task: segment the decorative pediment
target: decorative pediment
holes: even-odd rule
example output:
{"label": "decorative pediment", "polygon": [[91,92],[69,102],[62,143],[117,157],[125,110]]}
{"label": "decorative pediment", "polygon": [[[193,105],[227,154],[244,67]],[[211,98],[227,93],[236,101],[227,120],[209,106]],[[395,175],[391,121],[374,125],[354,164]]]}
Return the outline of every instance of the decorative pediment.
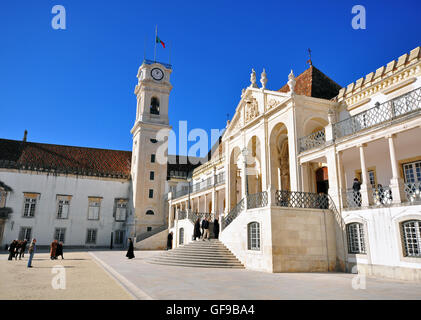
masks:
{"label": "decorative pediment", "polygon": [[245,111],[245,121],[248,122],[255,118],[259,115],[258,105],[257,100],[253,98],[248,98],[250,99],[245,100],[246,103],[244,107]]}

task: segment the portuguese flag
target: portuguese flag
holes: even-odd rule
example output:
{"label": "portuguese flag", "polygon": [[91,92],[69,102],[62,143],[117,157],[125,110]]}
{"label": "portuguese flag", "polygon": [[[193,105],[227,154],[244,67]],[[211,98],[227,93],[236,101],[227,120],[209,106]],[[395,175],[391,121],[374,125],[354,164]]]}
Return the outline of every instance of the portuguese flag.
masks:
{"label": "portuguese flag", "polygon": [[165,48],[165,44],[156,34],[156,43],[161,43],[163,47],[164,48]]}

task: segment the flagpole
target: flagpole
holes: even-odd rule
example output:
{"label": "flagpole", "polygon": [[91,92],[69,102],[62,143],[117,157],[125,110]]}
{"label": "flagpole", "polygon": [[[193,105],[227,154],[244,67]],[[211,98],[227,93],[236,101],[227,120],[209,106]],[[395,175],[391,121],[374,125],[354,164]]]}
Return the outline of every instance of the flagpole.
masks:
{"label": "flagpole", "polygon": [[156,29],[154,43],[155,43],[154,46],[154,62],[156,62],[156,46],[157,32],[157,26],[156,24]]}
{"label": "flagpole", "polygon": [[147,59],[146,58],[146,47],[147,41],[146,36],[145,34],[144,43],[144,53],[143,60]]}
{"label": "flagpole", "polygon": [[171,49],[170,42],[168,42],[168,45],[169,49],[168,47],[169,51],[169,63],[171,66]]}

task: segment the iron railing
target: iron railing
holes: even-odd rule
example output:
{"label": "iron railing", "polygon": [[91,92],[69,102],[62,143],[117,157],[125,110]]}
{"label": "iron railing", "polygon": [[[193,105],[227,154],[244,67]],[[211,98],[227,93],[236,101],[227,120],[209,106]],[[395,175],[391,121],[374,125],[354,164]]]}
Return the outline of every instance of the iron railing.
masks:
{"label": "iron railing", "polygon": [[194,212],[190,211],[188,214],[188,218],[194,225],[196,222],[198,218],[200,222],[205,218],[207,219],[210,218],[211,222],[213,222],[215,217],[215,214],[213,213],[204,213]]}
{"label": "iron railing", "polygon": [[299,152],[303,152],[310,149],[321,146],[321,145],[325,144],[326,140],[325,135],[325,129],[321,130],[304,137],[300,138],[299,139]]}
{"label": "iron railing", "polygon": [[384,186],[378,186],[377,188],[373,188],[373,200],[375,205],[389,205],[392,203],[393,199],[391,189],[389,186],[382,187]]}
{"label": "iron railing", "polygon": [[329,209],[329,199],[328,195],[307,192],[293,191],[277,190],[275,193],[275,205],[281,207],[304,208]]}
{"label": "iron railing", "polygon": [[258,193],[254,194],[251,194],[247,196],[247,209],[259,208],[264,207],[268,205],[268,192],[266,191]]}
{"label": "iron railing", "polygon": [[362,201],[361,192],[359,191],[354,191],[351,187],[350,189],[346,189],[346,190],[343,194],[344,203],[344,207],[349,208],[354,208],[361,207]]}
{"label": "iron railing", "polygon": [[225,229],[240,213],[244,210],[245,198],[242,198],[239,203],[229,212],[225,218],[223,218],[221,224],[222,224],[222,228]]}
{"label": "iron railing", "polygon": [[334,138],[337,139],[349,135],[354,134],[360,131],[395,119],[401,116],[409,114],[417,110],[421,110],[421,88],[419,88],[414,90],[396,98],[377,105],[365,111],[344,120],[338,122],[333,125],[333,130]]}
{"label": "iron railing", "polygon": [[215,176],[215,185],[219,185],[224,183],[225,181],[225,173],[223,172]]}
{"label": "iron railing", "polygon": [[405,183],[404,186],[404,191],[408,200],[408,201],[412,202],[421,201],[421,182],[417,182],[419,183]]}
{"label": "iron railing", "polygon": [[183,210],[179,210],[178,213],[177,218],[178,220],[182,220],[187,218],[187,211]]}

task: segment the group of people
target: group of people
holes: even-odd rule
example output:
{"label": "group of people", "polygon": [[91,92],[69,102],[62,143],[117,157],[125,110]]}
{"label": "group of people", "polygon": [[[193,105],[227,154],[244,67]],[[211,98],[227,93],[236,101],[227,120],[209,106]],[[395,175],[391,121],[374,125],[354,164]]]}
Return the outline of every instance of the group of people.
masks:
{"label": "group of people", "polygon": [[63,252],[63,244],[62,242],[58,242],[58,240],[55,240],[51,243],[50,248],[50,259],[53,260],[58,259],[58,258],[60,255],[62,259],[64,259]]}
{"label": "group of people", "polygon": [[9,253],[9,257],[8,260],[12,260],[14,257],[16,261],[17,260],[19,256],[19,261],[23,257],[26,249],[27,244],[27,240],[13,240],[11,244],[9,245],[8,249]]}
{"label": "group of people", "polygon": [[[28,241],[26,240],[13,240],[8,247],[9,255],[8,261],[9,260],[13,260],[13,258],[21,260],[24,256]],[[34,238],[31,242],[28,250],[29,256],[27,267],[30,268],[32,267],[32,261],[35,250],[36,239]]]}
{"label": "group of people", "polygon": [[[209,240],[210,236],[209,228],[211,220],[210,217],[206,218],[207,217],[203,218],[202,222],[200,222],[200,218],[197,219],[195,223],[194,228],[193,240],[200,239],[204,240],[202,241]],[[214,219],[214,224],[213,231],[215,239],[218,239],[219,235],[219,222],[217,218]]]}

